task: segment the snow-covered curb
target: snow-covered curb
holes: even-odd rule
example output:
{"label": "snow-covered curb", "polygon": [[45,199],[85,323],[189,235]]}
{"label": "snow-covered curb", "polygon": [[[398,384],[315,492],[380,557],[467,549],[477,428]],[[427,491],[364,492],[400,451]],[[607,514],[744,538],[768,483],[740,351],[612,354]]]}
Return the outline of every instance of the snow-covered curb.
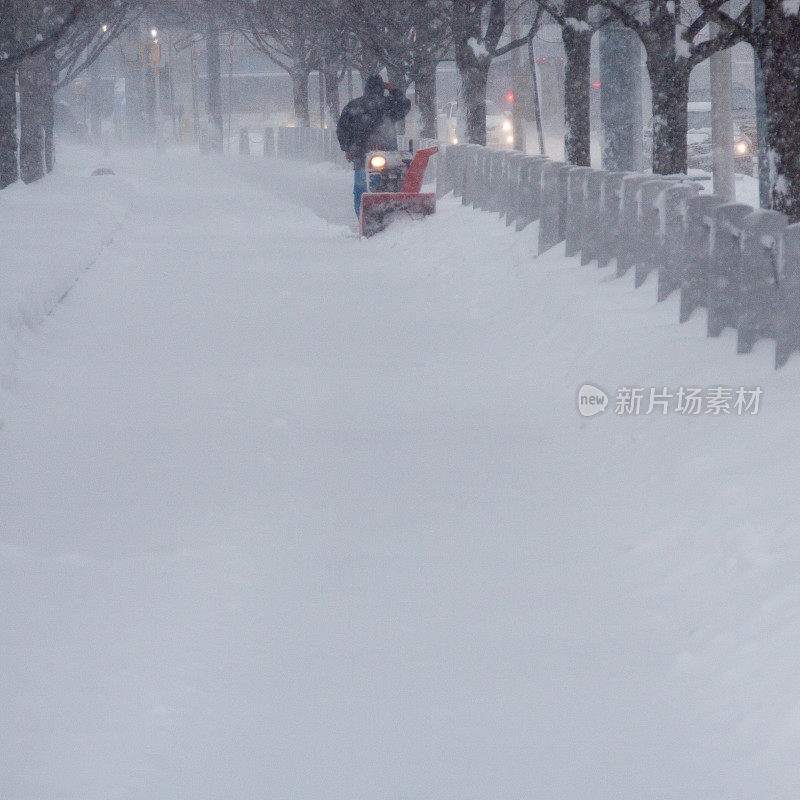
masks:
{"label": "snow-covered curb", "polygon": [[4,253],[0,270],[0,392],[13,390],[16,382],[17,354],[20,334],[38,325],[75,283],[82,271],[90,267],[104,248],[110,244],[131,204],[131,190],[127,184],[112,176],[90,176],[58,171],[43,181],[32,185],[15,184],[0,193],[0,252]]}

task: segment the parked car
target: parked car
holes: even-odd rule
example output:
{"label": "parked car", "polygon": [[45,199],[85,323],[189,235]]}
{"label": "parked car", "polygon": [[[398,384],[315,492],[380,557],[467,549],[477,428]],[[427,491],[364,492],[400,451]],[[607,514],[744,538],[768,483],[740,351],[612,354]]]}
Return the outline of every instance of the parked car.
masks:
{"label": "parked car", "polygon": [[[687,162],[688,167],[707,171],[711,171],[713,162],[712,146],[711,107],[710,101],[693,101],[688,103]],[[734,127],[734,167],[737,172],[752,175],[754,171],[755,149],[754,122],[751,130],[743,122],[735,118],[733,123]],[[652,152],[653,121],[651,117],[643,132],[645,158],[649,160]]]}
{"label": "parked car", "polygon": [[[487,100],[486,105],[486,123],[487,145],[499,149],[511,149],[513,142],[513,126],[510,117],[502,113],[494,102]],[[441,139],[455,144],[466,141],[466,121],[462,109],[462,104],[456,100],[449,103],[439,110],[437,117],[438,133]]]}

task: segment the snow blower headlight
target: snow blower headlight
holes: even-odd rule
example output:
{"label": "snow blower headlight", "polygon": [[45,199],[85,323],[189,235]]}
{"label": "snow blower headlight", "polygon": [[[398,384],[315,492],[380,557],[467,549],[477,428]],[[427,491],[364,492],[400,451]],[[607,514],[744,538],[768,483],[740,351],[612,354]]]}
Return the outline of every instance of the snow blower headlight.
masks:
{"label": "snow blower headlight", "polygon": [[386,165],[386,158],[381,155],[374,155],[370,160],[370,167],[374,169],[383,169]]}

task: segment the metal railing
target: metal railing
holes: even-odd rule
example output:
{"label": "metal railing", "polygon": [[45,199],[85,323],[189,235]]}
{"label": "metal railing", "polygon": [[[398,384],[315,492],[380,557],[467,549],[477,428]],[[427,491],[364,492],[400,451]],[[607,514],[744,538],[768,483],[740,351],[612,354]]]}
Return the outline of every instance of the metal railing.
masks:
{"label": "metal railing", "polygon": [[[700,194],[700,185],[683,175],[664,176],[596,170],[509,151],[498,151],[478,145],[450,145],[425,139],[404,140],[402,145],[418,149],[437,144],[441,153],[432,160],[427,178],[435,180],[438,198],[451,193],[465,205],[497,214],[518,231],[537,221],[539,255],[564,241],[565,254],[604,268],[615,259],[617,276],[633,270],[637,287],[656,272],[659,303],[677,291],[680,295],[680,322],[685,322],[696,308],[707,308],[707,336],[718,336],[726,326],[737,330],[737,351],[749,353],[758,339],[771,337],[776,343],[775,367],[784,365],[793,352],[800,352],[800,222],[791,226],[784,215]],[[265,155],[346,164],[333,131],[304,128],[279,128],[275,136],[265,136]]]}

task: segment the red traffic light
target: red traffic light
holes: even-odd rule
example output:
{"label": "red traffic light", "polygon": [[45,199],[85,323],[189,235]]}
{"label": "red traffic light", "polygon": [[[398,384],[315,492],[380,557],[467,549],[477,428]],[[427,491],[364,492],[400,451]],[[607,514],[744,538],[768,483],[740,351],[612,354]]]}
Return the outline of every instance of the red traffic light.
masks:
{"label": "red traffic light", "polygon": [[510,103],[514,103],[514,94],[510,91],[506,96],[506,100]]}

